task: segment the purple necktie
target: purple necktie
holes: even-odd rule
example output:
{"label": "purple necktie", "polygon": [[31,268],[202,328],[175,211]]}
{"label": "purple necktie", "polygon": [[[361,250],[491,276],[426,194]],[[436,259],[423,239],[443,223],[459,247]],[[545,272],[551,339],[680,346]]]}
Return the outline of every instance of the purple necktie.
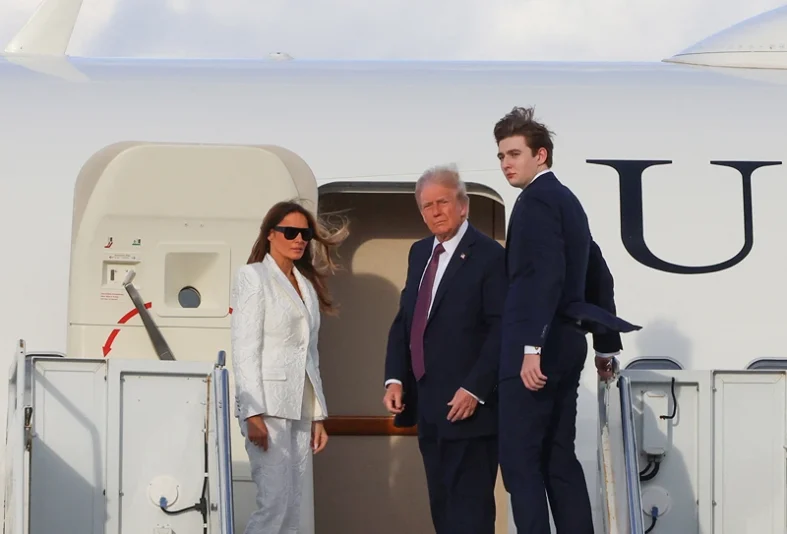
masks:
{"label": "purple necktie", "polygon": [[411,329],[410,346],[413,370],[416,380],[420,380],[425,373],[423,338],[430,307],[433,286],[439,260],[439,255],[444,252],[444,248],[442,244],[438,244],[435,248],[432,256],[422,280],[416,302]]}

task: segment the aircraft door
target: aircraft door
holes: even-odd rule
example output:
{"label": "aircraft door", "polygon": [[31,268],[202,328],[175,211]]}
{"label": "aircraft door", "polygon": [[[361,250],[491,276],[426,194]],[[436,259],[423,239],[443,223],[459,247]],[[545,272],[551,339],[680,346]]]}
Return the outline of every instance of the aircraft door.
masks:
{"label": "aircraft door", "polygon": [[[69,294],[68,356],[87,358],[154,358],[158,357],[136,310],[121,284],[130,268],[136,272],[134,283],[177,360],[215,360],[220,349],[230,354],[230,295],[233,272],[246,262],[265,213],[276,201],[298,199],[313,213],[317,208],[317,183],[311,170],[299,156],[281,147],[150,143],[127,142],[111,145],[98,152],[84,165],[76,184],[73,216]],[[256,491],[250,477],[244,443],[235,420],[231,421],[236,530],[242,532],[249,514],[253,511]],[[313,506],[304,506],[307,533],[313,531]]]}

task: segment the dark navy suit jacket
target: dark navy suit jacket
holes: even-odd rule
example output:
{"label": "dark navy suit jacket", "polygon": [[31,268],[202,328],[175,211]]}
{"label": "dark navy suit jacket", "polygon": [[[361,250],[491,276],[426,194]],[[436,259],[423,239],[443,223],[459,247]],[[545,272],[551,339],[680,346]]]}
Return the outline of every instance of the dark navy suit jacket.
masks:
{"label": "dark navy suit jacket", "polygon": [[[384,379],[397,379],[403,383],[405,410],[394,418],[395,427],[408,427],[418,424],[421,419],[437,425],[439,436],[449,438],[466,438],[494,434],[497,430],[497,389],[500,348],[500,319],[507,286],[503,246],[469,225],[452,256],[438,287],[424,334],[424,353],[426,374],[417,385],[412,369],[409,346],[410,332],[416,300],[422,276],[433,251],[434,237],[429,237],[414,243],[409,252],[407,279],[400,298],[400,306],[389,332]],[[446,419],[451,407],[447,405],[461,386],[484,401],[470,418],[452,423]]]}
{"label": "dark navy suit jacket", "polygon": [[[575,367],[587,355],[574,350],[561,350],[567,337],[589,332],[593,334],[593,344],[596,351],[605,353],[621,351],[620,333],[641,328],[616,317],[613,278],[596,243],[592,239],[585,211],[573,193],[559,181],[551,171],[539,176],[520,194],[512,211],[507,238],[506,263],[509,286],[503,317],[500,379],[520,375],[525,345],[542,347],[541,367],[545,375],[550,370],[565,370]],[[575,343],[565,342],[566,347],[577,347]]]}

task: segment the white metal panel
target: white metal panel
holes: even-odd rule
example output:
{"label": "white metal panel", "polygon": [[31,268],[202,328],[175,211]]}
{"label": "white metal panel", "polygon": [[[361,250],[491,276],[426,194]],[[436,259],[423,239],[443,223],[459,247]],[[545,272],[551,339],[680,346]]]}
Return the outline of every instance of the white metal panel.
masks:
{"label": "white metal panel", "polygon": [[714,434],[714,501],[715,501],[713,534],[773,534],[785,532],[785,468],[785,399],[787,391],[784,372],[716,372],[714,378],[715,397]]}
{"label": "white metal panel", "polygon": [[33,404],[33,433],[30,464],[30,534],[51,534],[57,532],[100,534],[104,532],[105,514],[103,490],[105,478],[104,462],[105,452],[106,386],[104,362],[87,360],[53,359],[34,360],[31,379]]}
{"label": "white metal panel", "polygon": [[24,421],[27,374],[25,357],[24,342],[20,341],[9,371],[8,390],[8,410],[6,422],[6,448],[4,458],[5,483],[3,487],[5,492],[4,507],[4,534],[24,534],[27,528],[26,519],[27,515],[26,501],[23,496],[26,492],[27,468],[25,445]]}
{"label": "white metal panel", "polygon": [[[109,445],[107,498],[108,522],[107,532],[122,534],[153,532],[156,527],[169,527],[175,532],[203,532],[203,522],[199,512],[191,511],[178,515],[167,515],[159,507],[157,498],[177,492],[177,497],[168,509],[172,511],[190,507],[200,500],[203,484],[206,417],[208,413],[208,377],[212,369],[209,363],[195,362],[143,360],[109,360],[108,381],[110,385],[108,411],[108,441]],[[168,487],[167,480],[172,480],[172,488]]]}
{"label": "white metal panel", "polygon": [[[650,527],[652,519],[649,514],[652,506],[660,508],[653,533],[668,532],[711,534],[712,504],[711,483],[713,479],[712,450],[712,400],[710,372],[696,371],[639,370],[624,372],[631,377],[638,436],[662,432],[661,441],[666,444],[666,452],[660,460],[658,473],[652,479],[642,481],[642,504],[646,528]],[[646,441],[643,436],[640,440],[640,470],[645,470],[648,460],[643,450]],[[646,401],[649,394],[663,394],[669,402],[656,404]],[[672,392],[672,377],[675,377],[674,398]],[[643,429],[648,425],[652,426],[650,430]]]}
{"label": "white metal panel", "polygon": [[[52,533],[119,534],[123,532],[207,532],[218,534],[232,534],[233,519],[229,419],[229,373],[224,367],[225,353],[220,354],[218,365],[208,363],[148,360],[87,360],[48,356],[35,358],[26,353],[22,342],[9,375],[9,420],[6,468],[5,534],[48,534]],[[161,511],[160,496],[168,497],[167,509],[176,516]],[[29,462],[24,449],[29,437],[31,451]],[[200,503],[200,510],[190,509]]]}
{"label": "white metal panel", "polygon": [[[653,479],[642,482],[643,494],[643,510],[648,514],[654,505],[659,508],[656,529],[661,532],[699,533],[697,490],[699,479],[699,459],[701,455],[699,447],[699,438],[703,425],[709,425],[710,421],[701,421],[699,414],[699,391],[696,383],[686,382],[680,374],[674,387],[677,406],[672,419],[661,419],[661,416],[669,416],[673,414],[674,401],[672,397],[671,379],[667,378],[655,384],[637,385],[644,389],[661,392],[669,401],[660,406],[658,412],[652,410],[658,407],[642,403],[644,421],[649,425],[663,425],[667,450],[660,462],[659,472]],[[646,528],[652,523],[650,515],[646,515]],[[645,468],[647,461],[641,461],[641,469]],[[658,496],[667,495],[666,502]]]}

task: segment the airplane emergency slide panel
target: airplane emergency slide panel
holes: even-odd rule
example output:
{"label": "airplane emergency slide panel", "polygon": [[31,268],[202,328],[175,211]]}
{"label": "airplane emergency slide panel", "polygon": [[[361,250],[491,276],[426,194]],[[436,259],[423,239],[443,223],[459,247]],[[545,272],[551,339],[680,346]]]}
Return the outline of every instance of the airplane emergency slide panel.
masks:
{"label": "airplane emergency slide panel", "polygon": [[176,360],[211,360],[219,350],[229,351],[230,294],[233,271],[246,262],[265,213],[277,201],[297,199],[314,212],[317,207],[317,183],[307,164],[295,154],[277,146],[243,146],[126,142],[105,147],[86,162],[77,180],[74,201],[69,309],[68,357],[158,358],[137,311],[122,283],[131,269],[134,273],[134,284],[151,316],[164,336]]}

